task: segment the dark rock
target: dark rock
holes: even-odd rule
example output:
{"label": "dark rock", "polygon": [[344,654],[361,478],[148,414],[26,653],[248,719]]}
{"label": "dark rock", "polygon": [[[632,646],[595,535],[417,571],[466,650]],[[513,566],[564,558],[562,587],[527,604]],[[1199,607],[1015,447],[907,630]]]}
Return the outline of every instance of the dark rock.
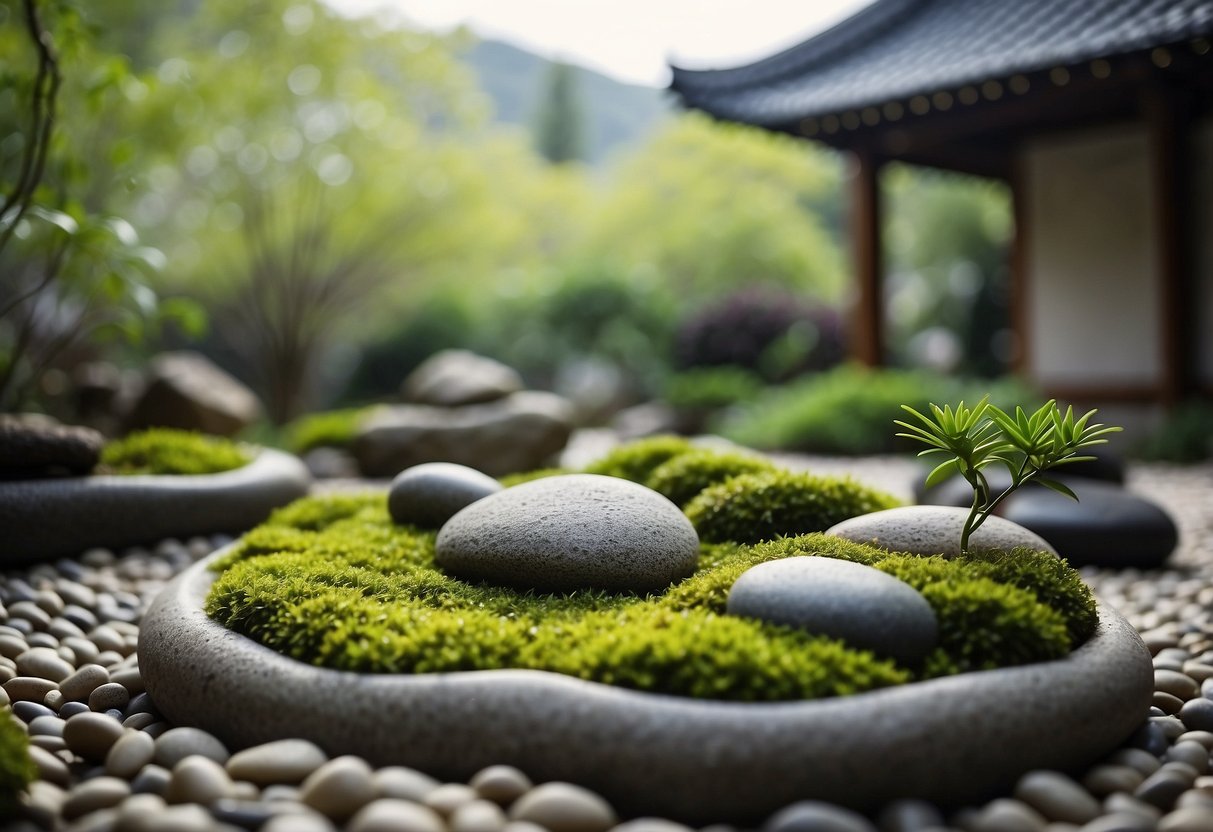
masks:
{"label": "dark rock", "polygon": [[728,613],[800,628],[815,634],[841,639],[854,646],[912,665],[922,660],[938,642],[938,627],[933,608],[919,592],[891,575],[865,565],[824,557],[792,557],[758,564],[740,575],[728,595]]}
{"label": "dark rock", "polygon": [[199,353],[188,351],[161,353],[152,361],[146,376],[144,388],[127,419],[127,428],[168,427],[230,437],[257,421],[262,415],[262,405],[249,388]]}
{"label": "dark rock", "polygon": [[572,412],[567,402],[558,396],[540,392],[520,392],[491,403],[452,408],[409,405],[379,408],[367,417],[353,443],[353,452],[364,475],[372,477],[390,477],[409,467],[428,462],[451,462],[476,467],[492,477],[544,467],[566,444],[572,430]]}
{"label": "dark rock", "polygon": [[91,428],[47,424],[9,416],[0,416],[0,479],[19,479],[69,474],[79,475],[89,473],[98,462],[104,442],[103,436]]}
{"label": "dark rock", "polygon": [[698,536],[688,520],[674,504],[657,492],[619,478],[581,474],[546,478],[506,489],[476,502],[459,512],[443,526],[437,537],[435,563],[459,577],[548,592],[593,588],[611,591],[635,591],[660,590],[694,572],[698,557]]}
{"label": "dark rock", "polygon": [[999,511],[1002,516],[1031,530],[1045,539],[1074,567],[1084,566],[1154,568],[1163,565],[1178,543],[1178,530],[1172,518],[1158,505],[1110,484],[1072,478],[1066,481],[1079,497],[1078,503],[1061,495],[1041,489],[1023,490],[1008,497]]}
{"label": "dark rock", "polygon": [[502,490],[501,484],[493,478],[467,466],[438,462],[414,466],[402,472],[393,480],[388,493],[388,510],[395,522],[437,529],[459,511],[474,502]]}
{"label": "dark rock", "polygon": [[523,390],[522,379],[516,371],[501,363],[465,350],[447,350],[435,354],[418,366],[402,384],[402,395],[406,401],[416,404],[451,407],[492,402]]}

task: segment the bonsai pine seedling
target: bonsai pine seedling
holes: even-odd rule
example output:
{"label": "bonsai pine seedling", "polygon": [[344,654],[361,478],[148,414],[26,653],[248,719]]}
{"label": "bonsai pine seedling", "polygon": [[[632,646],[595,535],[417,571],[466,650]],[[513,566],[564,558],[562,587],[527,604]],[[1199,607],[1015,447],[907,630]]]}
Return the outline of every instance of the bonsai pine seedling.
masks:
{"label": "bonsai pine seedling", "polygon": [[[1062,465],[1095,458],[1077,454],[1081,449],[1106,443],[1104,436],[1122,428],[1089,422],[1096,409],[1075,420],[1072,406],[1063,413],[1052,399],[1030,414],[1016,406],[1014,417],[990,403],[987,396],[970,409],[961,401],[954,409],[930,404],[931,417],[905,405],[901,407],[920,421],[921,425],[899,420],[893,421],[910,432],[896,434],[929,445],[919,456],[942,454],[947,458],[927,475],[926,484],[932,486],[958,473],[973,487],[973,501],[962,530],[960,546],[962,552],[969,553],[969,539],[1006,497],[1025,484],[1035,482],[1077,501],[1077,495],[1063,483],[1043,476],[1044,472]],[[1011,474],[1011,485],[995,496],[982,470],[995,463],[1004,465]]]}

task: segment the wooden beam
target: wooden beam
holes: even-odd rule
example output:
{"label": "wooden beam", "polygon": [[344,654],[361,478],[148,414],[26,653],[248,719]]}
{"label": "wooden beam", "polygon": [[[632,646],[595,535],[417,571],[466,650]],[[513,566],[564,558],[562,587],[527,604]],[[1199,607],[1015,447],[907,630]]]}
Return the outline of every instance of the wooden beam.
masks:
{"label": "wooden beam", "polygon": [[1032,333],[1029,306],[1031,287],[1029,213],[1028,175],[1025,156],[1021,153],[1013,164],[1010,185],[1012,208],[1013,234],[1009,259],[1010,280],[1009,295],[1009,314],[1011,326],[1015,339],[1015,351],[1010,365],[1013,372],[1023,378],[1029,379],[1031,370],[1031,354],[1030,349]]}
{"label": "wooden beam", "polygon": [[1154,207],[1153,228],[1157,243],[1157,289],[1160,302],[1159,337],[1163,365],[1159,381],[1160,397],[1164,405],[1172,408],[1195,390],[1194,362],[1196,339],[1193,257],[1194,247],[1190,230],[1192,207],[1189,184],[1192,177],[1188,107],[1178,93],[1156,86],[1143,94],[1142,107],[1149,127],[1151,181]]}
{"label": "wooden beam", "polygon": [[883,268],[881,223],[882,217],[879,183],[880,159],[864,152],[858,152],[853,155],[855,165],[851,183],[851,233],[856,281],[856,291],[853,320],[852,357],[866,366],[881,366],[884,357]]}

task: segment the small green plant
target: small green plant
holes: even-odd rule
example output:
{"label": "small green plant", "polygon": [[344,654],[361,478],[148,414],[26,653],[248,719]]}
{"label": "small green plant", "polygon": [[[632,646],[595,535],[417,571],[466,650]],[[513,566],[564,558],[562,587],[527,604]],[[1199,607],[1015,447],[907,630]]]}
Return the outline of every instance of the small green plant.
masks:
{"label": "small green plant", "polygon": [[0,712],[0,816],[7,817],[18,808],[18,795],[37,777],[37,770],[29,754],[29,744],[25,728],[11,712]]}
{"label": "small green plant", "polygon": [[[1017,406],[1013,417],[990,403],[988,395],[970,409],[961,401],[954,410],[949,406],[928,405],[934,419],[907,405],[901,407],[920,421],[921,425],[899,420],[893,421],[910,432],[896,434],[931,446],[918,456],[941,454],[948,457],[928,474],[926,483],[929,487],[959,473],[972,487],[974,494],[971,508],[962,530],[960,545],[962,552],[969,553],[969,539],[1008,495],[1029,482],[1035,482],[1077,501],[1077,495],[1063,483],[1043,476],[1044,472],[1065,464],[1094,459],[1077,453],[1083,448],[1106,443],[1104,436],[1122,428],[1089,423],[1095,409],[1075,420],[1072,406],[1063,413],[1052,399],[1030,414]],[[996,463],[1004,465],[1012,476],[1011,485],[995,496],[982,469]]]}

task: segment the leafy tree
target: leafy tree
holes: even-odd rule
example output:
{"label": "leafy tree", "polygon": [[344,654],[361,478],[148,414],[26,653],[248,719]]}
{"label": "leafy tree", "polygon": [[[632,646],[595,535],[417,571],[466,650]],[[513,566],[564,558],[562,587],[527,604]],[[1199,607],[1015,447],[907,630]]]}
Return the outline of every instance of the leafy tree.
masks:
{"label": "leafy tree", "polygon": [[587,237],[584,255],[656,271],[686,303],[715,296],[741,284],[757,282],[784,286],[823,301],[838,301],[844,285],[845,267],[837,245],[823,227],[813,206],[837,191],[838,171],[833,158],[803,142],[747,127],[714,123],[699,114],[688,114],[672,121],[655,139],[623,162],[608,185]]}
{"label": "leafy tree", "polygon": [[550,65],[545,82],[545,90],[540,102],[536,120],[535,136],[538,152],[553,165],[584,160],[584,117],[580,105],[576,69],[563,62],[555,62]]}
{"label": "leafy tree", "polygon": [[113,339],[136,342],[164,319],[177,318],[195,329],[201,324],[199,310],[182,300],[163,303],[149,284],[149,277],[163,263],[160,251],[141,246],[134,228],[122,218],[90,212],[78,195],[87,190],[87,172],[56,130],[63,94],[76,101],[81,86],[98,94],[119,78],[121,67],[80,80],[89,70],[90,51],[87,32],[77,11],[69,4],[26,0],[0,5],[0,40],[6,53],[21,56],[14,69],[5,72],[0,112],[7,126],[0,150],[0,345],[0,410],[25,408],[44,373],[61,358],[84,343]]}

